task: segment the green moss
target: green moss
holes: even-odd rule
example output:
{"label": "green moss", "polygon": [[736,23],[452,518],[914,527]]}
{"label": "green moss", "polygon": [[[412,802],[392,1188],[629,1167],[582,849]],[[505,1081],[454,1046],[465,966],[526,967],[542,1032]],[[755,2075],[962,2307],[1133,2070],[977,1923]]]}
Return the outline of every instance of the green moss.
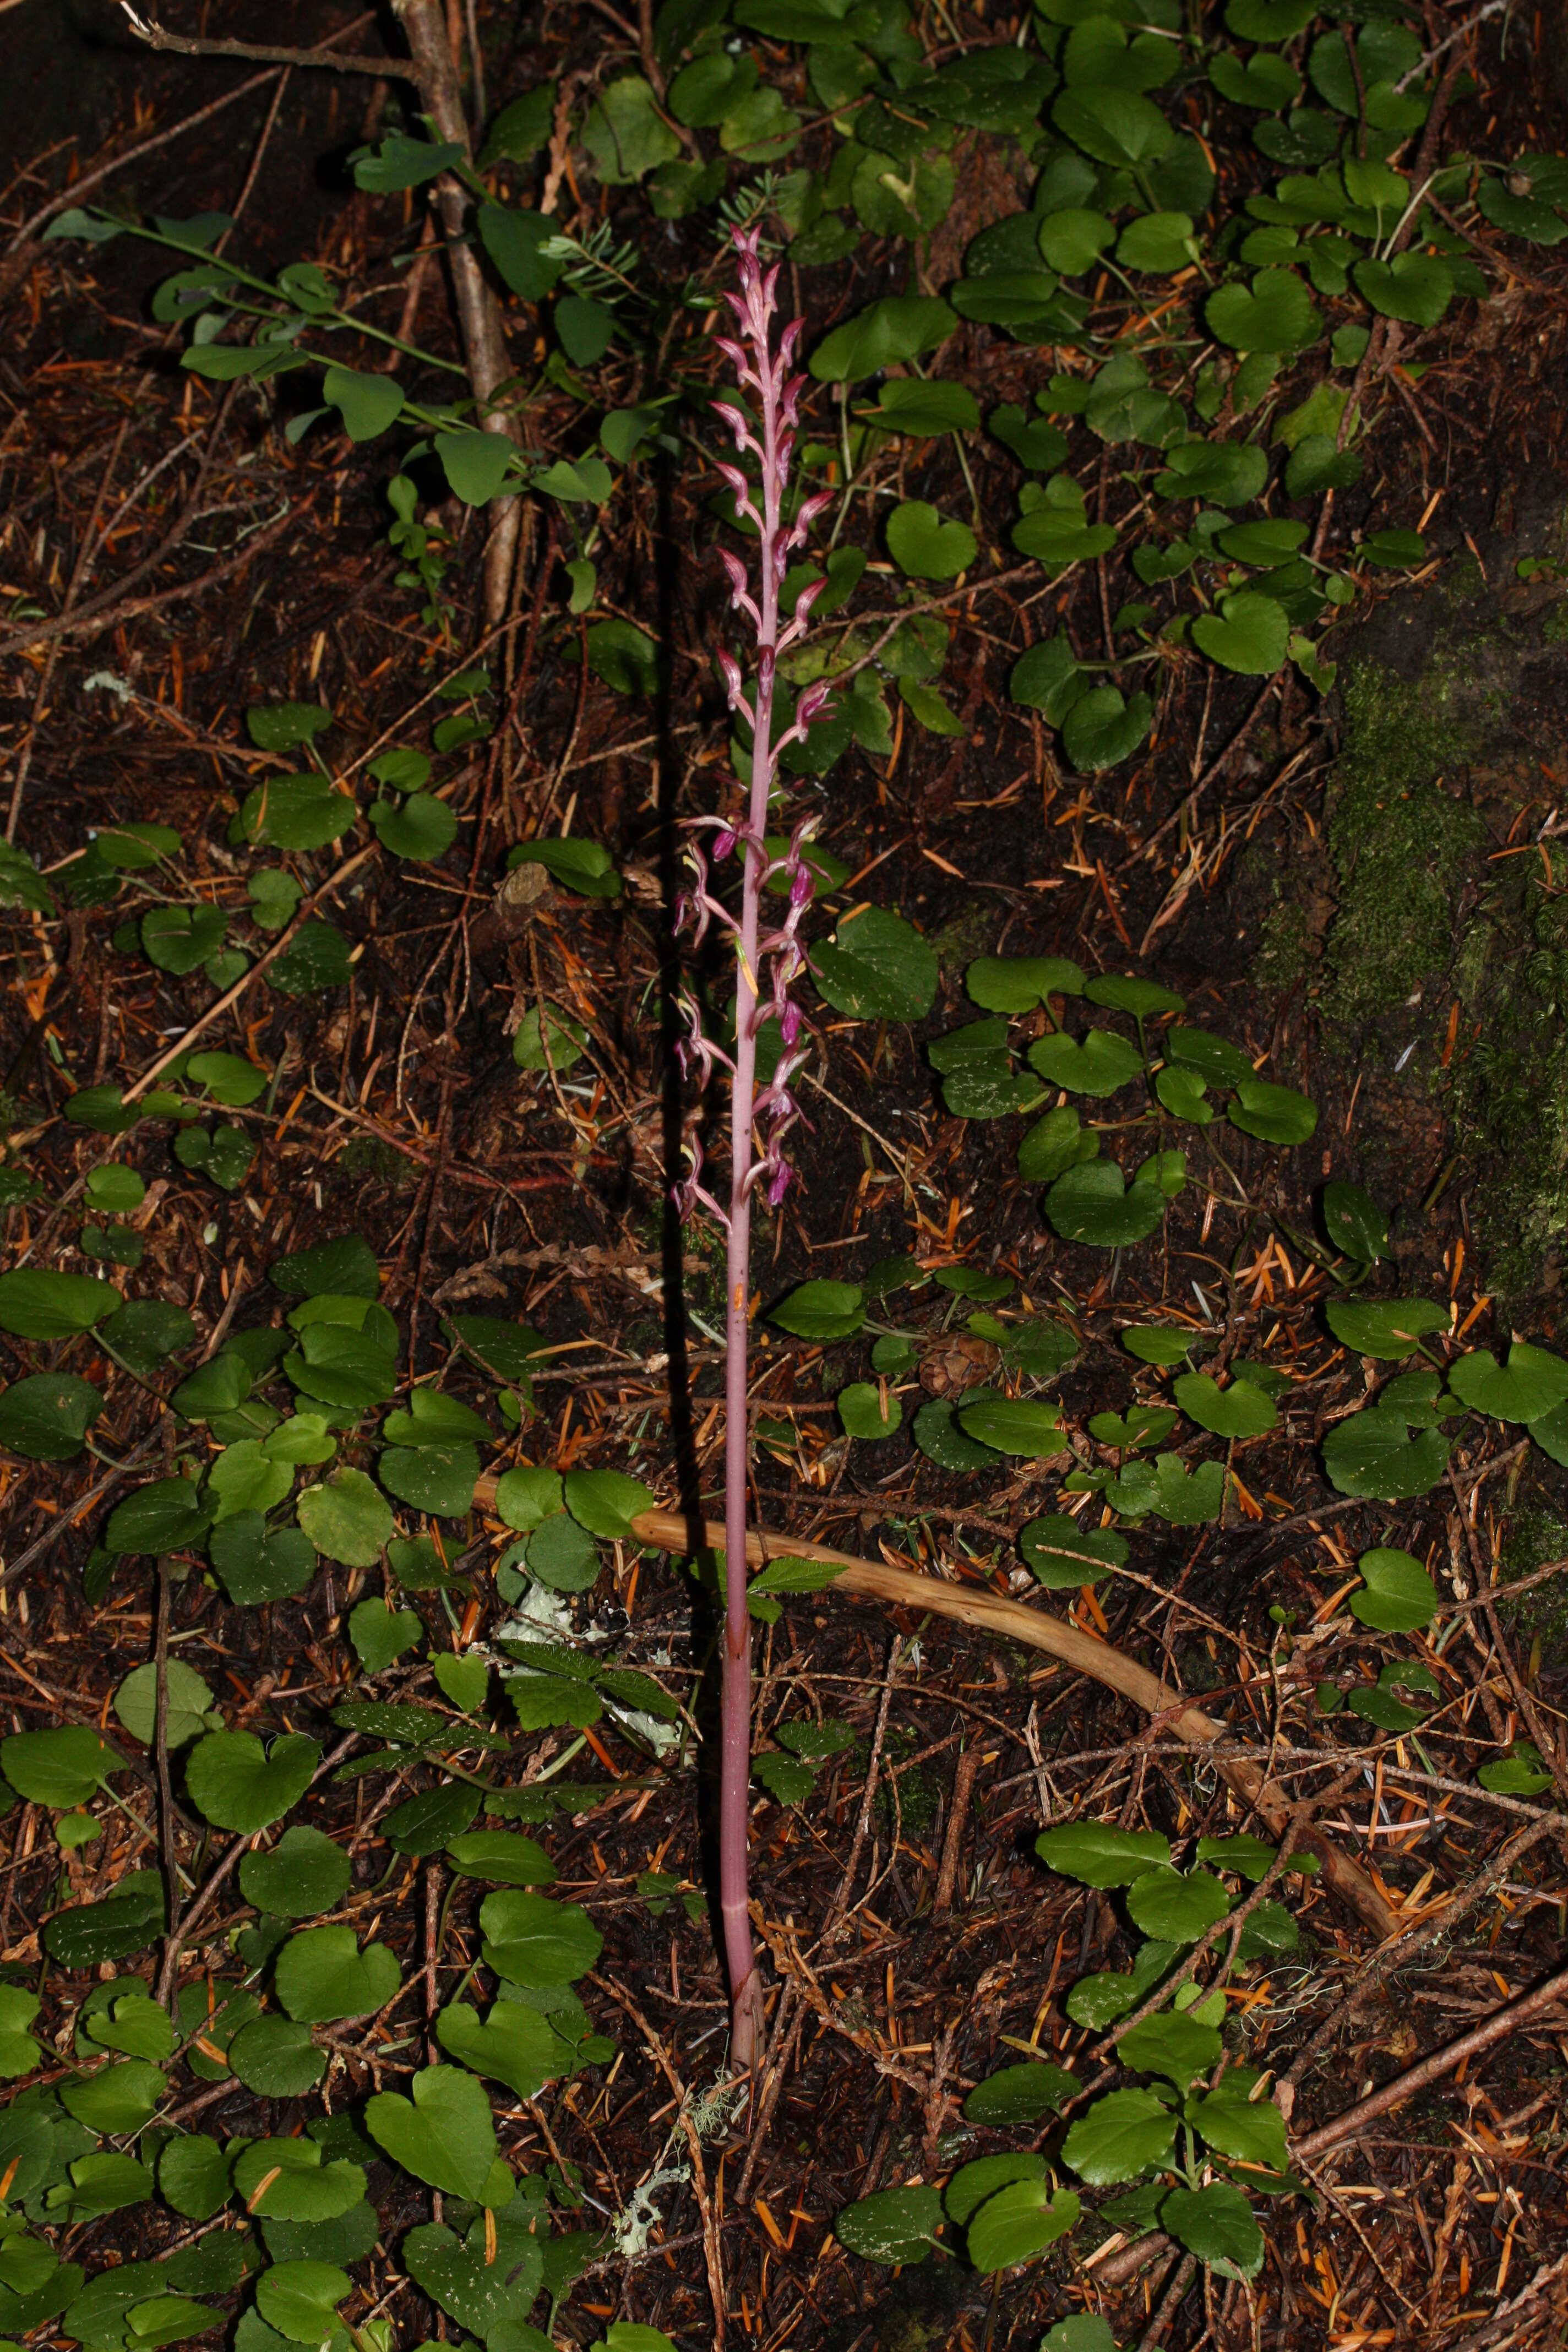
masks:
{"label": "green moss", "polygon": [[1456,964],[1456,990],[1475,1043],[1455,1064],[1451,1101],[1456,1129],[1481,1165],[1482,1179],[1475,1210],[1489,1284],[1506,1298],[1521,1297],[1536,1285],[1542,1255],[1568,1225],[1568,1035],[1563,1014],[1568,1004],[1568,899],[1559,894],[1568,883],[1568,856],[1552,846],[1553,888],[1537,858],[1503,861],[1468,929]]}
{"label": "green moss", "polygon": [[1312,967],[1314,958],[1311,929],[1306,907],[1280,896],[1264,917],[1260,928],[1258,950],[1252,965],[1254,982],[1265,995],[1274,999],[1286,994]]}
{"label": "green moss", "polygon": [[1340,886],[1339,906],[1329,944],[1329,974],[1322,1009],[1335,1024],[1355,1033],[1407,1001],[1427,977],[1447,965],[1453,954],[1456,903],[1462,875],[1485,830],[1476,810],[1455,799],[1440,780],[1463,755],[1465,732],[1458,717],[1459,690],[1453,663],[1436,658],[1414,684],[1370,659],[1352,667],[1344,688],[1346,730],[1328,831]]}
{"label": "green moss", "polygon": [[1550,610],[1542,625],[1542,635],[1544,643],[1551,644],[1568,642],[1568,596],[1557,602]]}
{"label": "green moss", "polygon": [[[1499,1614],[1527,1652],[1539,1640],[1542,1663],[1558,1667],[1568,1654],[1568,1574],[1564,1578],[1542,1584],[1531,1591],[1499,1603]],[[1521,1580],[1552,1560],[1568,1558],[1568,1521],[1545,1504],[1537,1502],[1512,1513],[1502,1549],[1502,1565],[1507,1580]]]}

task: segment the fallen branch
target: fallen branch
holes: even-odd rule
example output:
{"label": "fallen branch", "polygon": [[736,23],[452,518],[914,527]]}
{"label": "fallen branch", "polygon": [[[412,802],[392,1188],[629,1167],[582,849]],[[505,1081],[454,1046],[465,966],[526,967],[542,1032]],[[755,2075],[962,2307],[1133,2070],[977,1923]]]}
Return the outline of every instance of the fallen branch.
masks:
{"label": "fallen branch", "polygon": [[309,49],[247,43],[230,39],[200,38],[171,34],[154,19],[140,16],[129,0],[120,0],[122,12],[133,35],[152,49],[193,57],[229,58],[293,68],[316,68],[383,79],[416,79],[408,59],[337,53],[325,47]]}
{"label": "fallen branch", "polygon": [[[759,1566],[770,1559],[805,1558],[841,1568],[834,1589],[945,1617],[1042,1651],[1128,1698],[1188,1747],[1205,1750],[1233,1738],[1232,1727],[1194,1706],[1126,1654],[1036,1608],[968,1587],[868,1561],[821,1545],[753,1530],[747,1538],[748,1559]],[[1399,1931],[1399,1917],[1365,1873],[1320,1832],[1310,1827],[1300,1832],[1297,1843],[1318,1855],[1325,1885],[1383,1941]],[[1286,1834],[1294,1809],[1252,1759],[1226,1754],[1214,1758],[1215,1769],[1244,1803],[1257,1812],[1277,1839]],[[637,1515],[631,1527],[637,1540],[675,1554],[696,1549],[696,1532],[683,1514],[657,1509]],[[723,1549],[723,1528],[705,1522],[700,1540],[710,1549]]]}
{"label": "fallen branch", "polygon": [[[1305,2162],[1360,2133],[1366,2126],[1456,2070],[1464,2061],[1483,2053],[1531,2023],[1552,2005],[1568,1999],[1568,1969],[1563,1969],[1529,1993],[1503,2005],[1471,2031],[1455,2039],[1311,2133],[1289,2142],[1291,2159]],[[1096,2268],[1099,2284],[1114,2291],[1130,2282],[1171,2243],[1167,2232],[1152,2231],[1110,2255]]]}
{"label": "fallen branch", "polygon": [[1303,2138],[1292,2142],[1292,2154],[1308,2159],[1358,2132],[1365,2126],[1447,2074],[1466,2060],[1482,2053],[1530,2023],[1555,2003],[1568,1998],[1568,1969],[1563,1968],[1531,1992],[1505,2004],[1473,2029],[1447,2044]]}

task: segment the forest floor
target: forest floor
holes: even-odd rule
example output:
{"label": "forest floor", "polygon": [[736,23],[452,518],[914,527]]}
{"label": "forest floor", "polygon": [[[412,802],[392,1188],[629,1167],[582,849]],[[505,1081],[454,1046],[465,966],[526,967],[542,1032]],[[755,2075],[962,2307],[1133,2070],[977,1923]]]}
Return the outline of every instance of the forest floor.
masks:
{"label": "forest floor", "polygon": [[[1563,1963],[1568,1868],[1542,1802],[1489,1795],[1474,1780],[1518,1728],[1521,1683],[1548,1723],[1568,1704],[1568,1628],[1552,1582],[1465,1622],[1413,1743],[1319,1713],[1313,1690],[1364,1652],[1346,1586],[1377,1544],[1431,1562],[1444,1593],[1520,1580],[1568,1553],[1568,1478],[1495,1422],[1430,1496],[1356,1503],[1332,1492],[1316,1448],[1368,1373],[1322,1324],[1314,1197],[1329,1179],[1364,1184],[1393,1217],[1387,1276],[1450,1302],[1468,1344],[1552,1344],[1561,1320],[1559,1063],[1510,1092],[1474,1080],[1542,947],[1516,852],[1568,801],[1568,649],[1517,560],[1564,552],[1568,263],[1537,253],[1527,284],[1407,341],[1373,425],[1373,472],[1400,521],[1426,520],[1430,571],[1415,586],[1392,573],[1322,704],[1296,684],[1213,764],[1245,725],[1254,682],[1178,669],[1152,747],[1110,776],[1070,780],[1004,686],[1049,590],[991,587],[982,571],[943,599],[962,740],[901,728],[889,758],[852,753],[835,773],[820,839],[876,903],[911,919],[942,959],[927,1021],[910,1026],[820,1019],[803,1099],[810,1119],[783,1211],[760,1219],[755,1276],[764,1310],[796,1283],[851,1280],[890,1255],[963,1263],[1050,1312],[1079,1343],[1054,1391],[1084,1459],[1088,1416],[1147,1392],[1120,1334],[1163,1318],[1279,1371],[1289,1409],[1233,1455],[1237,1483],[1220,1524],[1140,1538],[1138,1578],[1040,1599],[1226,1718],[1378,1887],[1412,1949],[1361,2000],[1376,1937],[1321,1878],[1295,1896],[1295,1951],[1252,1959],[1231,2002],[1233,2046],[1293,2084],[1292,2132],[1310,2131]],[[274,1320],[275,1260],[349,1233],[367,1238],[426,1376],[448,1355],[445,1318],[522,1318],[557,1350],[533,1376],[531,1410],[490,1467],[519,1459],[627,1471],[677,1500],[683,1458],[711,1508],[720,1486],[721,1276],[710,1240],[670,1226],[668,935],[673,820],[706,804],[725,756],[709,480],[640,478],[605,519],[600,605],[657,632],[672,662],[654,703],[613,692],[580,658],[552,542],[530,524],[511,619],[488,640],[478,614],[481,524],[452,506],[448,630],[420,620],[419,596],[395,583],[383,480],[280,431],[266,390],[184,375],[148,287],[163,273],[131,244],[32,256],[0,352],[7,796],[15,837],[47,872],[132,819],[176,828],[199,893],[238,908],[229,820],[256,783],[288,763],[257,751],[247,709],[324,701],[335,765],[410,738],[446,678],[489,664],[498,725],[456,777],[457,845],[437,865],[388,858],[367,837],[293,862],[350,940],[348,984],[319,994],[255,985],[202,1035],[275,1074],[237,1118],[258,1148],[230,1194],[173,1156],[150,1121],[120,1150],[146,1182],[140,1263],[115,1278],[191,1309],[202,1334]],[[1087,1969],[1126,1966],[1127,1936],[1110,1900],[1044,1872],[1036,1834],[1067,1810],[1185,1832],[1239,1825],[1234,1801],[1126,1701],[1015,1641],[833,1591],[790,1597],[759,1641],[756,1734],[804,1716],[848,1725],[803,1805],[754,1795],[753,1889],[774,2029],[757,2104],[708,2096],[723,2065],[726,2005],[711,1905],[711,1778],[694,1741],[651,1759],[608,1716],[588,1744],[617,1790],[547,1833],[559,1894],[588,1907],[604,1948],[582,1990],[615,2058],[519,2105],[502,2146],[579,2189],[576,2227],[601,2230],[664,2171],[618,2254],[597,2252],[553,2319],[561,2345],[588,2345],[615,2318],[667,2329],[683,2347],[713,2341],[716,2288],[731,2341],[856,2352],[1032,2347],[1067,2313],[1099,2308],[1135,2343],[1176,2272],[1164,2256],[1108,2294],[1084,2242],[980,2279],[955,2264],[879,2272],[833,2233],[845,2205],[1006,2138],[964,2127],[965,2095],[1019,2049],[1068,2057],[1090,2039],[1062,1999]],[[1557,2342],[1568,2310],[1568,2020],[1561,2009],[1496,2042],[1313,2160],[1308,2195],[1264,2211],[1268,2259],[1257,2281],[1187,2288],[1160,2331],[1179,2346]],[[924,1047],[963,1016],[964,965],[981,954],[1073,957],[1173,989],[1269,1078],[1310,1094],[1320,1124],[1309,1147],[1235,1139],[1228,1181],[1189,1186],[1161,1241],[1111,1255],[1060,1240],[1016,1171],[1018,1122],[944,1112]],[[901,1325],[925,1349],[903,1428],[876,1445],[843,1435],[834,1403],[868,1343],[794,1340],[758,1314],[760,1524],[991,1592],[1033,1590],[1011,1542],[1030,1517],[1060,1508],[1057,1467],[1021,1461],[1000,1485],[942,1469],[910,1438],[913,1407],[997,1360],[928,1286]],[[214,1000],[201,972],[176,978],[123,952],[114,901],[73,905],[58,921],[8,914],[0,1025],[9,1158],[44,1195],[6,1212],[6,1262],[110,1272],[79,1254],[77,1187],[101,1139],[61,1118],[76,1086],[131,1083],[185,1036]],[[103,1582],[92,1548],[122,1490],[105,1461],[5,1458],[0,1715],[9,1731],[90,1722],[153,1652],[157,1614],[148,1560]],[[68,11],[7,16],[3,115],[15,225],[83,168],[242,79],[243,68],[72,46]],[[325,1571],[297,1598],[233,1608],[209,1576],[175,1588],[171,1636],[241,1728],[318,1728],[362,1675],[342,1631],[361,1572]],[[340,1915],[397,1949],[416,2037],[426,1975],[448,1991],[479,1955],[473,1884],[380,1838],[385,1809],[420,1779],[324,1784],[310,1817],[351,1853],[356,1890]],[[385,208],[321,163],[363,129],[364,87],[297,77],[272,124],[248,202],[248,258],[329,250],[371,278],[392,234]],[[1479,821],[1444,899],[1448,941],[1410,985],[1402,911],[1356,899],[1335,814],[1366,765]],[[709,1597],[677,1565],[617,1542],[598,1583],[572,1605],[626,1661],[665,1675],[712,1722]],[[155,1858],[125,1823],[67,1852],[31,1803],[10,1813],[0,1968],[38,1980],[40,1924]],[[258,152],[271,89],[173,142],[133,174],[151,212],[230,205]],[[449,1580],[407,1604],[480,1654],[510,1608],[492,1572],[510,1531],[481,1507],[447,1535]],[[551,831],[604,842],[626,878],[605,901],[500,887],[510,844]],[[1489,80],[1456,120],[1506,109],[1559,145],[1564,102],[1549,56]],[[144,2258],[183,2234],[152,2206],[66,2231],[74,2259]],[[145,1382],[110,1373],[108,1461],[156,1465],[161,1416]],[[546,7],[528,55],[492,40],[492,79],[521,86],[580,36],[581,12]],[[511,1045],[542,1002],[587,1037],[570,1068],[520,1069]],[[1037,357],[973,331],[987,400],[1027,391]],[[203,2129],[289,2130],[237,2084],[201,2092]],[[857,264],[805,281],[814,330],[865,297]],[[351,2104],[402,2063],[344,2036],[337,2079]],[[560,1759],[562,1732],[512,1735],[501,1772],[515,1780]],[[395,2284],[395,2226],[353,2272],[370,2305]],[[1009,461],[989,444],[973,456],[982,513],[1002,512]],[[54,2040],[85,1989],[47,1969],[41,2029]],[[211,1966],[249,1916],[235,1896],[208,1916]],[[450,347],[441,280],[432,274],[419,331]],[[406,2341],[436,2331],[406,2284],[391,2309]],[[429,1664],[406,1658],[372,1684],[416,1697]],[[310,37],[304,7],[265,14],[267,38]],[[1091,571],[1058,625],[1098,627]]]}

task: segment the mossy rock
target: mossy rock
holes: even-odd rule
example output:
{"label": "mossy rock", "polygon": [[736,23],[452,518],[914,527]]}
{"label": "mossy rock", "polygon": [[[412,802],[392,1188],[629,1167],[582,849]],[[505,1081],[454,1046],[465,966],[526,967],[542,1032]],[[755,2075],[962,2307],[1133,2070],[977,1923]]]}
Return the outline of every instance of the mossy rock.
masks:
{"label": "mossy rock", "polygon": [[[1563,1575],[1499,1605],[1500,1615],[1526,1664],[1539,1643],[1538,1666],[1559,1671],[1568,1660],[1568,1570]],[[1568,1520],[1560,1506],[1539,1495],[1510,1515],[1501,1555],[1504,1578],[1508,1582],[1524,1579],[1549,1561],[1568,1558]]]}
{"label": "mossy rock", "polygon": [[[1562,709],[1568,706],[1568,519],[1560,494],[1537,488],[1518,494],[1519,529],[1455,560],[1422,592],[1392,595],[1350,641],[1342,670],[1341,750],[1324,809],[1335,896],[1315,995],[1328,1045],[1367,1078],[1361,1128],[1369,1181],[1396,1127],[1406,1190],[1418,1132],[1447,1130],[1424,1185],[1447,1152],[1458,1152],[1487,1286],[1510,1302],[1555,1283],[1552,1254],[1568,1214],[1568,846],[1531,839],[1544,815],[1542,769],[1561,765]],[[1310,880],[1283,867],[1253,976],[1273,994],[1290,961],[1311,953]]]}

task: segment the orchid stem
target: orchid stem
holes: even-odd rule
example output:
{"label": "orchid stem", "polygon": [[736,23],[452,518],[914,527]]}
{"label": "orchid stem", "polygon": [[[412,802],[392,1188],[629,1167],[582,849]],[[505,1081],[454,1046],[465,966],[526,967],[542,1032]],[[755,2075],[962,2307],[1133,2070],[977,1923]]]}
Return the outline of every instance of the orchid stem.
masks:
{"label": "orchid stem", "polygon": [[[805,379],[787,373],[800,328],[787,327],[775,352],[772,336],[777,270],[761,271],[755,231],[734,233],[741,293],[730,296],[741,340],[719,339],[761,417],[728,402],[714,404],[733,433],[738,452],[759,459],[761,507],[740,467],[721,467],[741,516],[757,525],[761,560],[757,596],[738,557],[724,553],[735,609],[747,614],[757,647],[754,697],[748,709],[740,666],[727,651],[719,656],[732,711],[751,720],[753,741],[745,819],[702,818],[696,824],[716,828],[715,858],[742,853],[739,922],[710,889],[707,856],[696,846],[689,854],[698,879],[678,908],[677,929],[689,918],[699,942],[713,919],[729,932],[737,964],[733,1060],[706,1040],[695,1005],[682,1060],[706,1078],[716,1062],[729,1068],[731,1087],[731,1183],[727,1209],[702,1186],[700,1147],[690,1145],[691,1171],[674,1192],[683,1214],[702,1204],[727,1229],[725,1520],[726,1599],[722,1678],[719,1855],[722,1940],[731,1997],[731,2062],[740,2072],[754,2073],[762,2055],[765,2020],[747,1898],[752,1639],[745,1543],[750,1461],[748,1378],[751,1202],[759,1181],[776,1207],[790,1179],[780,1142],[798,1113],[788,1082],[805,1056],[795,1050],[800,1017],[787,992],[805,961],[795,934],[812,894],[812,875],[801,852],[812,820],[796,824],[785,857],[771,862],[766,844],[769,806],[780,751],[802,737],[826,703],[826,688],[808,688],[782,735],[773,721],[778,656],[804,633],[814,593],[807,589],[781,633],[778,597],[791,550],[805,543],[809,524],[829,501],[826,494],[803,500],[790,526],[782,518],[798,404]],[[763,1017],[779,1017],[784,1049],[768,1087],[756,1092],[757,1032]],[[782,869],[788,878],[788,911],[781,925],[762,929],[762,898],[769,873]]]}

